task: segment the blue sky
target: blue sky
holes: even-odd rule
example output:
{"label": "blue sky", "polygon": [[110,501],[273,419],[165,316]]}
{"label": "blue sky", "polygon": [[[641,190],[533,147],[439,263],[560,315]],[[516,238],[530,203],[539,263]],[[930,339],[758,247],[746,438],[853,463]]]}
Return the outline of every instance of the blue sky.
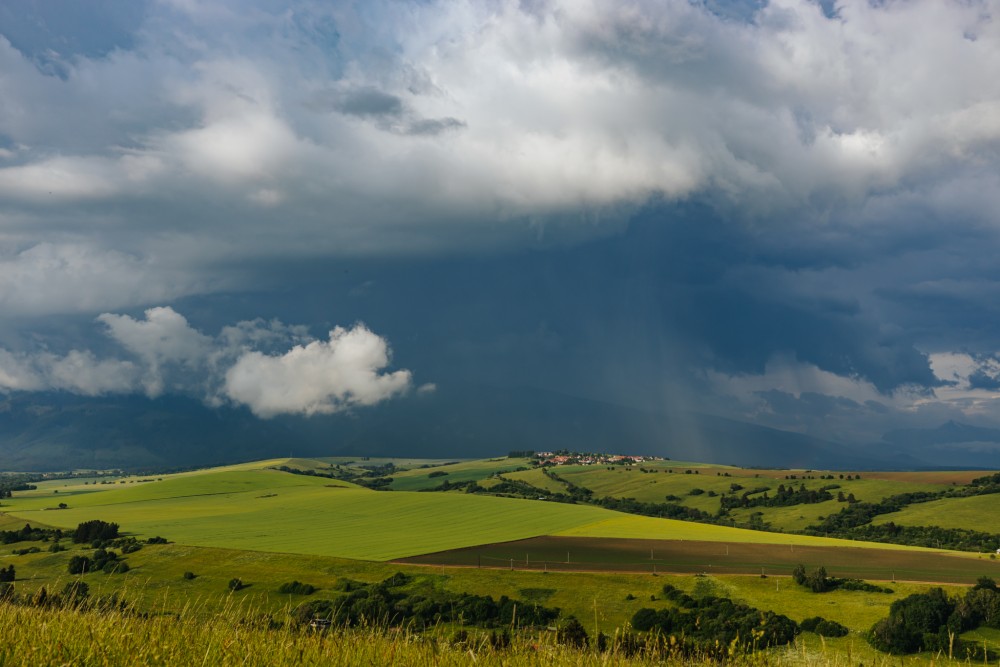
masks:
{"label": "blue sky", "polygon": [[219,409],[246,407],[259,417],[345,413],[467,384],[538,388],[658,411],[694,410],[845,442],[871,442],[892,428],[933,427],[949,419],[1000,428],[999,212],[1000,204],[1000,3],[984,0],[702,2],[668,1],[233,2],[200,0],[4,2],[0,6],[0,392],[58,391],[88,396],[186,395]]}

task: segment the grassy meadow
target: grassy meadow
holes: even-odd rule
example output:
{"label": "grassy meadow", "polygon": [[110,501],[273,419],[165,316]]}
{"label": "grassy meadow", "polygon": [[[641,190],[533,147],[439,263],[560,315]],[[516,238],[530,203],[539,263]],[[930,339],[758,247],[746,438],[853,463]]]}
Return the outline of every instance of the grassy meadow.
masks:
{"label": "grassy meadow", "polygon": [[[630,498],[649,503],[672,502],[713,514],[720,509],[720,495],[733,493],[733,485],[744,487],[734,492],[738,495],[751,489],[765,489],[772,497],[780,485],[797,487],[802,483],[809,489],[837,485],[830,493],[853,494],[858,501],[875,502],[892,495],[921,491],[940,491],[984,475],[983,471],[879,472],[849,473],[829,471],[743,469],[723,466],[713,467],[669,461],[659,461],[625,466],[561,466],[553,470],[563,480],[592,490],[597,497]],[[820,503],[795,505],[786,507],[760,507],[730,510],[735,521],[745,522],[751,513],[760,512],[764,521],[770,524],[773,530],[801,530],[821,522],[825,516],[838,512],[845,505],[835,499]],[[530,471],[534,476],[528,479],[526,472],[503,475],[514,479],[519,475],[525,482],[545,476],[539,471]],[[833,474],[834,479],[820,479]]]}
{"label": "grassy meadow", "polygon": [[[8,666],[65,665],[118,665],[137,664],[170,667],[177,665],[259,666],[286,665],[380,665],[464,667],[470,664],[515,667],[605,667],[659,665],[709,665],[718,663],[704,659],[663,655],[646,656],[576,650],[554,644],[549,636],[515,636],[509,648],[495,651],[484,637],[466,644],[453,643],[448,632],[414,635],[403,631],[339,630],[328,633],[303,633],[286,628],[264,629],[243,623],[249,610],[237,605],[209,621],[187,616],[142,618],[121,613],[106,614],[0,606],[0,664]],[[873,667],[929,664],[944,665],[968,663],[940,658],[930,661],[922,656],[901,658],[870,654],[864,645],[852,640],[845,646],[838,645],[845,640],[824,641],[804,636],[788,647],[762,654],[731,656],[726,663],[736,666],[792,665],[844,667],[865,664]]]}
{"label": "grassy meadow", "polygon": [[[1000,562],[971,554],[750,530],[620,513],[585,504],[566,504],[459,492],[427,493],[418,490],[474,479],[485,486],[502,478],[524,481],[550,493],[565,492],[567,486],[516,458],[479,461],[366,460],[344,459],[281,459],[165,475],[50,480],[1,502],[0,530],[14,530],[25,523],[69,529],[90,519],[118,522],[127,535],[167,537],[171,544],[146,546],[126,557],[131,570],[123,575],[81,574],[95,597],[121,590],[154,618],[118,618],[72,611],[0,607],[0,664],[121,664],[128,654],[147,664],[284,664],[468,664],[470,660],[487,664],[643,664],[642,660],[575,651],[554,645],[554,632],[516,637],[512,648],[499,654],[486,644],[455,646],[449,641],[455,627],[441,627],[420,637],[404,633],[339,630],[327,636],[245,627],[243,619],[265,616],[283,624],[294,607],[306,600],[330,598],[344,578],[376,583],[399,571],[412,575],[424,587],[537,602],[581,619],[588,632],[616,633],[639,608],[668,606],[660,593],[665,582],[690,592],[707,591],[800,620],[818,614],[849,627],[849,636],[830,640],[805,632],[792,645],[741,661],[747,664],[944,664],[938,656],[890,658],[869,647],[863,635],[896,599],[929,589],[931,583],[905,583],[908,571],[922,581],[970,581],[983,574],[1000,579]],[[721,493],[735,483],[750,488],[804,483],[810,488],[833,483],[860,499],[871,500],[905,491],[946,488],[984,473],[865,473],[857,480],[800,479],[821,472],[748,470],[719,466],[693,467],[666,461],[643,473],[638,466],[569,466],[555,470],[561,478],[604,495],[662,502],[668,494],[710,512],[719,498],[690,492],[694,488]],[[64,540],[67,551],[12,554],[24,542],[0,547],[0,566],[16,565],[18,594],[60,590],[74,578],[66,572],[70,557],[92,551]],[[891,580],[892,594],[845,591],[816,594],[793,583],[786,573],[796,564],[826,565],[831,575]],[[916,505],[884,518],[900,522],[908,513],[923,526],[945,514],[952,525],[979,520],[987,531],[994,495]],[[582,571],[539,570],[535,561],[507,570],[501,561],[520,557],[530,543],[524,560],[559,559],[566,543],[592,544],[594,563],[575,563]],[[375,491],[351,482],[322,476],[337,470],[361,471],[393,462],[393,491]],[[760,509],[776,527],[792,528],[816,516],[838,511],[840,503]],[[277,593],[280,586],[296,579],[320,589],[309,596]],[[1000,632],[982,628],[965,637],[1000,649]],[[615,571],[625,560],[644,561],[647,548],[656,552],[645,566],[655,571]],[[445,566],[433,559],[442,552],[466,554],[465,567]],[[282,647],[264,663],[257,654],[270,641]],[[486,553],[489,567],[478,569],[468,557]],[[235,576],[247,586],[231,593],[227,583]],[[275,469],[282,465],[317,474],[293,474]],[[387,561],[419,556],[424,564]],[[768,577],[749,575],[766,562]],[[89,643],[80,638],[83,627],[95,638]],[[139,647],[136,633],[153,638]]]}
{"label": "grassy meadow", "polygon": [[[123,478],[108,484],[82,484],[69,480],[42,481],[36,490],[16,494],[0,510],[17,520],[68,528],[90,519],[113,521],[142,538],[159,535],[186,545],[384,561],[432,552],[547,535],[783,544],[859,546],[853,541],[755,531],[619,513],[592,506],[534,501],[474,494],[375,491],[340,480],[283,472],[273,468],[288,462],[279,460],[163,476]],[[496,470],[498,461],[486,461],[475,467],[465,462],[448,467],[479,475]],[[426,480],[427,468],[410,470]]]}
{"label": "grassy meadow", "polygon": [[877,517],[872,523],[879,524],[893,522],[899,525],[926,526],[933,525],[995,533],[1000,530],[998,515],[1000,511],[1000,497],[993,495],[985,495],[962,498],[948,498],[909,506],[897,512]]}
{"label": "grassy meadow", "polygon": [[[662,599],[661,590],[665,582],[692,593],[698,589],[783,613],[797,621],[819,614],[848,626],[852,632],[845,638],[821,640],[807,633],[801,636],[797,648],[772,650],[772,657],[807,654],[835,661],[849,655],[873,665],[886,658],[866,645],[862,635],[872,623],[885,615],[892,600],[930,588],[927,584],[895,583],[891,594],[838,591],[818,595],[794,584],[789,577],[660,575],[615,573],[572,573],[442,567],[426,567],[309,556],[170,545],[149,545],[126,557],[132,569],[124,575],[86,574],[79,578],[89,585],[92,597],[125,590],[127,597],[159,617],[181,616],[211,622],[231,616],[235,610],[245,617],[265,617],[287,622],[290,610],[305,600],[330,597],[337,582],[345,578],[373,583],[401,571],[446,590],[537,601],[581,619],[590,634],[600,631],[610,634],[625,626],[636,611],[644,607],[658,608],[671,604]],[[18,570],[18,591],[29,594],[43,586],[54,592],[75,578],[66,574],[66,562],[81,548],[75,547],[66,552],[0,556],[0,564],[14,563]],[[310,596],[278,594],[280,584],[295,580],[306,582],[320,588]],[[237,576],[249,586],[235,593],[228,592],[227,581]],[[552,644],[552,633],[545,633],[534,643]],[[448,637],[455,628],[441,628],[441,636]],[[957,595],[963,587],[947,586]],[[192,579],[183,578],[185,571],[197,575]],[[594,658],[575,656],[580,661]]]}

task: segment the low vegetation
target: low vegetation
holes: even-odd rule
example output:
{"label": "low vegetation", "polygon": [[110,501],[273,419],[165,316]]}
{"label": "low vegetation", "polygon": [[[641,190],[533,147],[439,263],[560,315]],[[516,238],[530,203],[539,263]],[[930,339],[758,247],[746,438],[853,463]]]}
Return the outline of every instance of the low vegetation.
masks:
{"label": "low vegetation", "polygon": [[[305,642],[392,641],[399,657],[415,646],[433,646],[432,662],[465,661],[531,664],[645,661],[807,662],[828,649],[834,661],[850,654],[865,664],[878,664],[878,656],[931,651],[963,660],[995,660],[1000,643],[996,587],[987,576],[969,590],[899,583],[881,585],[891,577],[971,583],[978,575],[993,575],[998,561],[901,547],[872,551],[874,544],[784,533],[737,530],[732,523],[761,529],[778,513],[822,507],[829,525],[854,539],[868,530],[891,531],[872,519],[933,502],[986,498],[1000,489],[1000,477],[991,475],[873,499],[860,491],[896,482],[808,471],[767,473],[662,462],[599,466],[578,475],[570,468],[526,467],[524,458],[472,462],[314,461],[276,462],[96,484],[65,479],[39,482],[4,502],[24,525],[3,517],[0,539],[18,559],[0,568],[0,616],[44,619],[54,629],[73,613],[81,627],[113,617],[141,632],[189,633],[191,599],[204,600],[198,616],[205,628],[221,619],[252,644],[259,633],[299,645],[304,665]],[[295,554],[339,554],[372,561],[457,548],[454,563],[484,567],[449,570]],[[658,493],[638,500],[583,485],[583,479],[646,485]],[[35,651],[36,662],[85,663],[81,645],[68,642],[60,659]],[[342,655],[316,653],[314,664],[353,663]],[[705,576],[701,573],[750,572],[754,577]],[[627,536],[659,537],[678,541],[608,539]],[[438,493],[385,492],[401,486]],[[197,549],[197,544],[227,546],[235,551]],[[665,571],[690,573],[662,583]],[[162,649],[182,662],[180,647]],[[276,465],[295,468],[296,475],[268,468]],[[20,664],[1,652],[0,664]]]}

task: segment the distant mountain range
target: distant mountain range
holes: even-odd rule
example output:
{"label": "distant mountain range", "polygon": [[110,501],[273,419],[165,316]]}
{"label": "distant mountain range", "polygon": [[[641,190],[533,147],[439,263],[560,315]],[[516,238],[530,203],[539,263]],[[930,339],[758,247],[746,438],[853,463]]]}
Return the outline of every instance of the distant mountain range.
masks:
{"label": "distant mountain range", "polygon": [[936,466],[947,467],[978,467],[1000,469],[1000,429],[973,426],[953,421],[949,421],[936,428],[930,429],[903,429],[887,432],[882,439],[894,452],[904,452]]}
{"label": "distant mountain range", "polygon": [[537,389],[464,386],[406,398],[350,413],[312,417],[282,417],[263,421],[242,409],[210,408],[195,400],[173,397],[151,400],[138,397],[84,398],[60,394],[19,394],[0,399],[0,470],[59,470],[71,468],[181,468],[281,456],[368,455],[471,458],[498,455],[511,450],[545,450],[562,449],[660,455],[679,460],[723,463],[751,467],[890,469],[929,467],[934,465],[999,466],[995,449],[958,448],[964,458],[952,457],[955,439],[976,435],[978,443],[1000,443],[1000,431],[948,424],[934,431],[895,431],[879,447],[856,448],[798,434],[698,413],[659,414]]}

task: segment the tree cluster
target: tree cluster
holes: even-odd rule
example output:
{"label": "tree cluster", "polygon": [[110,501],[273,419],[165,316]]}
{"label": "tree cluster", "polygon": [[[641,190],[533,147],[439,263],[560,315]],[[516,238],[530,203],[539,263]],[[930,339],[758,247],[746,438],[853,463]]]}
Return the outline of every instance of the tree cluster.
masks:
{"label": "tree cluster", "polygon": [[[739,496],[733,495],[722,495],[721,504],[724,509],[759,507],[782,507],[803,504],[814,504],[833,499],[833,495],[828,491],[837,485],[825,486],[818,489],[808,489],[801,483],[797,489],[792,485],[786,486],[780,483],[774,496],[769,496],[767,492],[768,488],[748,490]],[[754,495],[762,491],[763,495],[758,496]]]}
{"label": "tree cluster", "polygon": [[892,589],[883,587],[858,579],[840,578],[828,576],[826,569],[822,566],[810,572],[806,572],[804,565],[798,564],[791,575],[796,583],[811,590],[816,593],[822,593],[837,590],[846,590],[879,593],[893,593]]}
{"label": "tree cluster", "polygon": [[797,624],[786,616],[759,609],[721,597],[708,596],[696,599],[667,583],[663,588],[664,597],[675,603],[676,607],[658,609],[644,608],[637,611],[630,622],[636,631],[657,633],[664,636],[682,637],[691,643],[690,651],[728,651],[732,646],[747,652],[768,647],[783,645],[791,642],[799,631]]}
{"label": "tree cluster", "polygon": [[67,568],[70,574],[83,574],[100,571],[106,574],[121,574],[129,571],[129,566],[115,551],[100,548],[95,550],[92,558],[84,555],[75,555],[70,558]]}
{"label": "tree cluster", "polygon": [[11,544],[26,541],[43,541],[51,539],[59,540],[63,535],[62,529],[45,529],[33,527],[26,523],[24,527],[18,530],[0,531],[0,543],[5,544]]}
{"label": "tree cluster", "polygon": [[914,594],[895,602],[890,606],[889,615],[875,624],[868,633],[868,640],[876,649],[893,654],[908,654],[925,651],[944,652],[959,658],[991,661],[998,658],[993,652],[984,653],[983,647],[958,639],[960,634],[983,625],[1000,629],[1000,592],[992,579],[982,578],[962,598],[951,598],[940,588],[935,588],[926,593]]}
{"label": "tree cluster", "polygon": [[80,523],[74,532],[72,539],[74,543],[82,543],[105,542],[119,538],[119,525],[116,523],[110,523],[99,520],[92,520],[86,522]]}
{"label": "tree cluster", "polygon": [[344,580],[336,587],[340,594],[334,599],[313,600],[302,604],[292,611],[293,619],[300,624],[307,624],[314,619],[326,619],[338,626],[402,626],[423,628],[442,623],[456,623],[490,628],[546,626],[558,616],[560,610],[502,596],[498,599],[465,593],[454,593],[435,587],[427,581],[424,585],[414,585],[411,577],[398,573],[383,581],[371,584]]}

